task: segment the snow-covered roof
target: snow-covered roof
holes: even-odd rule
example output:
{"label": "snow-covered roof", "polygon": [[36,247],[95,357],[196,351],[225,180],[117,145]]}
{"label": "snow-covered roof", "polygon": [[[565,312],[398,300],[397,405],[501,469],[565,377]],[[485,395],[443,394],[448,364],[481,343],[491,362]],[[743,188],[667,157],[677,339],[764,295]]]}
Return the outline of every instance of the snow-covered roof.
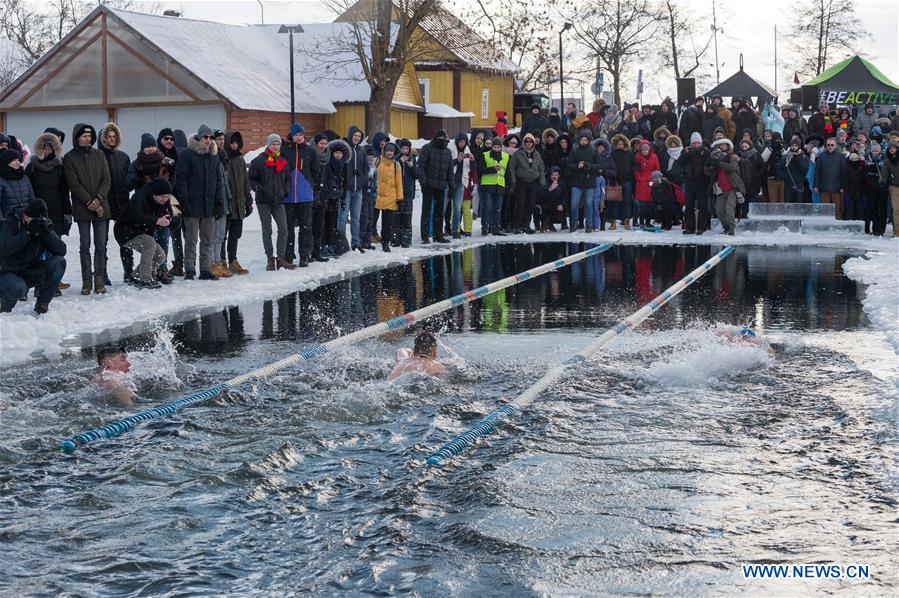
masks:
{"label": "snow-covered roof", "polygon": [[426,106],[425,117],[443,118],[456,118],[475,117],[474,113],[470,112],[461,112],[446,104],[442,103],[427,103]]}
{"label": "snow-covered roof", "polygon": [[[277,33],[280,25],[235,25],[174,17],[151,15],[110,8],[112,13],[236,106],[247,110],[284,111],[290,106],[289,71],[289,36]],[[364,77],[361,62],[350,52],[343,51],[328,40],[345,39],[352,35],[352,25],[347,23],[325,23],[321,24],[302,24],[303,33],[294,34],[295,53],[295,111],[302,113],[335,113],[335,103],[369,101],[370,89]]]}
{"label": "snow-covered roof", "polygon": [[507,58],[460,19],[438,4],[432,13],[425,16],[421,22],[422,29],[466,65],[475,69],[509,75],[517,73],[521,68]]}

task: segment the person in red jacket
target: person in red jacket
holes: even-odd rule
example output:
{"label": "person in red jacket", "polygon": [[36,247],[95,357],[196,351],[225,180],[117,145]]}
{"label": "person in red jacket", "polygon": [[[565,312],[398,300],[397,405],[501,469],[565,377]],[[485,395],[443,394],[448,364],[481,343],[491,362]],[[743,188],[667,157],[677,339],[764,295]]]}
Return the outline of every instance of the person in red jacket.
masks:
{"label": "person in red jacket", "polygon": [[637,213],[641,226],[650,226],[654,208],[650,183],[652,172],[661,170],[657,156],[652,150],[652,146],[649,142],[644,140],[640,145],[636,155],[637,167],[635,174],[636,187],[635,196],[638,208]]}
{"label": "person in red jacket", "polygon": [[494,127],[494,133],[496,137],[504,138],[508,133],[508,124],[506,119],[507,115],[505,111],[499,111],[495,112],[497,121]]}

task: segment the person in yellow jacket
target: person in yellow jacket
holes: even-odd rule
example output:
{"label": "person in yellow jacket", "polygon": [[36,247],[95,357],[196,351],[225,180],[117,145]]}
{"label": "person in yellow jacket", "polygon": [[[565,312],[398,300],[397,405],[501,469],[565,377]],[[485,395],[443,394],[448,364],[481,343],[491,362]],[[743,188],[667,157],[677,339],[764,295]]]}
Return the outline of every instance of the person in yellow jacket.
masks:
{"label": "person in yellow jacket", "polygon": [[375,184],[376,188],[376,197],[375,208],[381,212],[382,227],[381,231],[382,247],[384,252],[390,252],[390,242],[393,220],[395,215],[399,208],[399,202],[404,200],[402,177],[402,170],[395,159],[398,153],[398,148],[394,143],[388,142],[382,149],[381,156],[377,164]]}

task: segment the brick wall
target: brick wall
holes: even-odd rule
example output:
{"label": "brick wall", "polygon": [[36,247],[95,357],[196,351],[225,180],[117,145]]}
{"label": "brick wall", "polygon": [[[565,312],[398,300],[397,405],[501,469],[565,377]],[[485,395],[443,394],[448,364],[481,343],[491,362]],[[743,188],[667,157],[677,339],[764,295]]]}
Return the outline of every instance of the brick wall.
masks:
{"label": "brick wall", "polygon": [[[288,133],[291,125],[289,112],[275,112],[240,110],[231,110],[227,130],[239,130],[244,138],[244,151],[257,148],[264,145],[266,138],[273,132],[285,137]],[[296,114],[296,120],[304,125],[307,138],[325,129],[325,114]]]}

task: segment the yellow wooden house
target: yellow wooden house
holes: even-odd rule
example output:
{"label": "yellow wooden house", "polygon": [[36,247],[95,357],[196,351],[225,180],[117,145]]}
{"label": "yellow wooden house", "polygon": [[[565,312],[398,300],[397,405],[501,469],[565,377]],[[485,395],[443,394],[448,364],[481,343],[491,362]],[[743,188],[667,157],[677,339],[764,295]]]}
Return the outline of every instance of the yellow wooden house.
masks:
{"label": "yellow wooden house", "polygon": [[[414,64],[420,96],[425,105],[438,103],[447,105],[462,113],[472,113],[471,127],[492,127],[496,120],[495,113],[501,110],[511,115],[513,110],[514,77],[519,68],[454,15],[442,8],[438,8],[424,19],[411,42],[415,48]],[[360,0],[337,18],[335,22],[352,22],[356,19],[367,19],[374,9],[377,0]]]}

